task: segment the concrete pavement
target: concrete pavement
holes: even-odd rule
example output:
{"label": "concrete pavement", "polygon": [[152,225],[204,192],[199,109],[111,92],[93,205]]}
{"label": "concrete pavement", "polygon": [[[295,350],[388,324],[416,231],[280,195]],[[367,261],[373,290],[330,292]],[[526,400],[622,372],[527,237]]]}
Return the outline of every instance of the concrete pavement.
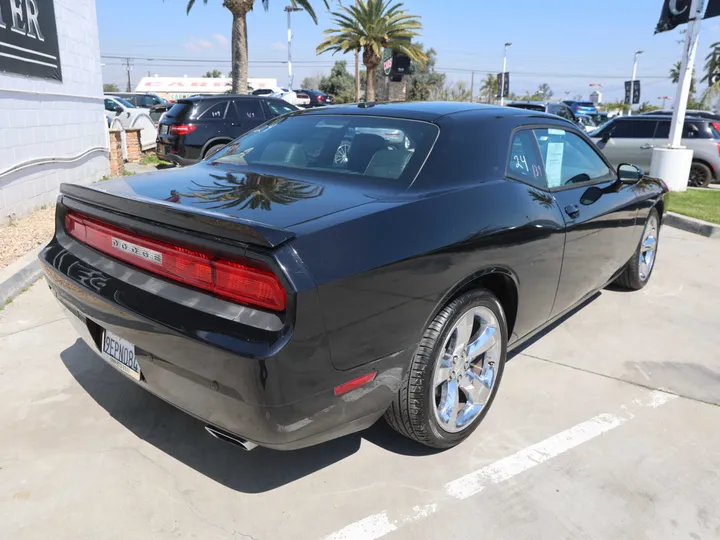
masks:
{"label": "concrete pavement", "polygon": [[435,453],[405,440],[381,423],[366,432],[289,454],[260,449],[247,453],[208,437],[199,422],[140,389],[99,359],[78,339],[41,281],[0,313],[0,539],[207,538],[401,540],[424,538],[591,539],[690,538],[697,540],[720,537],[720,429],[720,311],[716,305],[720,294],[720,243],[670,228],[663,228],[656,271],[649,286],[637,293],[607,290],[517,354],[509,361],[499,395],[484,424],[459,448]]}

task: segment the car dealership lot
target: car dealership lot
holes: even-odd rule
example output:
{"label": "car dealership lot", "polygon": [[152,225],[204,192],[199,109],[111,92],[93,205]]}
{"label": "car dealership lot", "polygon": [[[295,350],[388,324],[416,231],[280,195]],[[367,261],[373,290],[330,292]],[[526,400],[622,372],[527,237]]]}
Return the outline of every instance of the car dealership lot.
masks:
{"label": "car dealership lot", "polygon": [[248,453],[210,438],[198,422],[142,390],[97,357],[79,340],[42,281],[0,312],[0,539],[141,538],[369,539],[468,538],[714,538],[720,536],[720,451],[720,309],[720,242],[665,227],[662,232],[657,267],[649,286],[637,293],[604,290],[581,309],[514,356],[508,365],[497,399],[486,420],[465,444],[445,452],[432,452],[397,435],[382,423],[363,433],[288,454],[259,449]]}

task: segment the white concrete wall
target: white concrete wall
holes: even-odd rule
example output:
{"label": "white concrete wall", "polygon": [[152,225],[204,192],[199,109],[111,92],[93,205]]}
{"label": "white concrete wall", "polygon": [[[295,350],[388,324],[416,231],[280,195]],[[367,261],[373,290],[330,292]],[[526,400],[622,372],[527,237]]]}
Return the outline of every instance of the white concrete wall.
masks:
{"label": "white concrete wall", "polygon": [[68,158],[77,156],[93,147],[108,147],[107,128],[104,112],[98,31],[95,0],[54,0],[63,81],[59,82],[0,72],[0,224],[11,216],[20,217],[43,205],[54,203],[60,182],[88,184],[109,174],[109,161],[107,151],[97,151],[75,162],[32,166],[7,174],[2,173],[14,166],[39,158]]}

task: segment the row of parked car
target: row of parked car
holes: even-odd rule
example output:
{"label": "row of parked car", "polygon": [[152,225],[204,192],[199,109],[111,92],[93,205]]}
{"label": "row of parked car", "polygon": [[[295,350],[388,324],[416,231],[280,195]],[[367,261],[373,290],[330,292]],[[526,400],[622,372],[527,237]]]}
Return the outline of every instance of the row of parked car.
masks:
{"label": "row of parked car", "polygon": [[[239,136],[272,118],[299,109],[298,103],[310,107],[333,104],[332,97],[314,90],[281,90],[286,93],[293,92],[300,100],[292,104],[293,98],[278,97],[278,89],[261,89],[248,96],[213,95],[196,96],[176,101],[163,115],[158,124],[157,153],[159,158],[183,166],[195,163],[215,153]],[[507,106],[545,112],[564,118],[581,126],[614,166],[624,163],[632,163],[645,170],[649,170],[653,147],[664,145],[669,136],[671,111],[658,111],[642,115],[608,118],[606,113],[599,113],[590,102],[536,102],[513,102]],[[703,187],[720,180],[720,116],[704,111],[690,110],[687,114],[683,132],[683,145],[695,151],[688,184],[694,187]],[[390,148],[402,148],[408,143],[402,132],[381,134]],[[346,140],[339,146],[336,157],[338,161],[347,160],[352,140]]]}

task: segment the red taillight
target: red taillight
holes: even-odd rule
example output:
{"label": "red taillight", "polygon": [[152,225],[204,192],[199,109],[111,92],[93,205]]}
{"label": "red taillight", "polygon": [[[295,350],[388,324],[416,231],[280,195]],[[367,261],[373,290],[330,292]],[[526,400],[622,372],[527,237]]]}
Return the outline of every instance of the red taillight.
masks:
{"label": "red taillight", "polygon": [[325,97],[323,96],[318,96],[317,99],[319,101],[324,101],[325,99]]}
{"label": "red taillight", "polygon": [[280,311],[286,308],[286,294],[277,276],[270,271],[250,265],[214,258],[202,253],[156,240],[136,235],[129,232],[74,213],[68,213],[65,217],[65,227],[68,234],[80,241],[102,252],[133,265],[163,276],[216,294],[234,301]]}
{"label": "red taillight", "polygon": [[339,396],[364,385],[374,380],[378,372],[374,371],[370,373],[357,378],[336,387],[334,391],[335,396]]}
{"label": "red taillight", "polygon": [[720,131],[720,122],[715,122],[714,120],[711,124],[716,130]]}
{"label": "red taillight", "polygon": [[718,152],[720,156],[720,141],[717,145],[718,149]]}
{"label": "red taillight", "polygon": [[169,131],[175,134],[180,135],[187,135],[193,132],[197,129],[197,125],[187,124],[183,124],[179,125],[170,125]]}

